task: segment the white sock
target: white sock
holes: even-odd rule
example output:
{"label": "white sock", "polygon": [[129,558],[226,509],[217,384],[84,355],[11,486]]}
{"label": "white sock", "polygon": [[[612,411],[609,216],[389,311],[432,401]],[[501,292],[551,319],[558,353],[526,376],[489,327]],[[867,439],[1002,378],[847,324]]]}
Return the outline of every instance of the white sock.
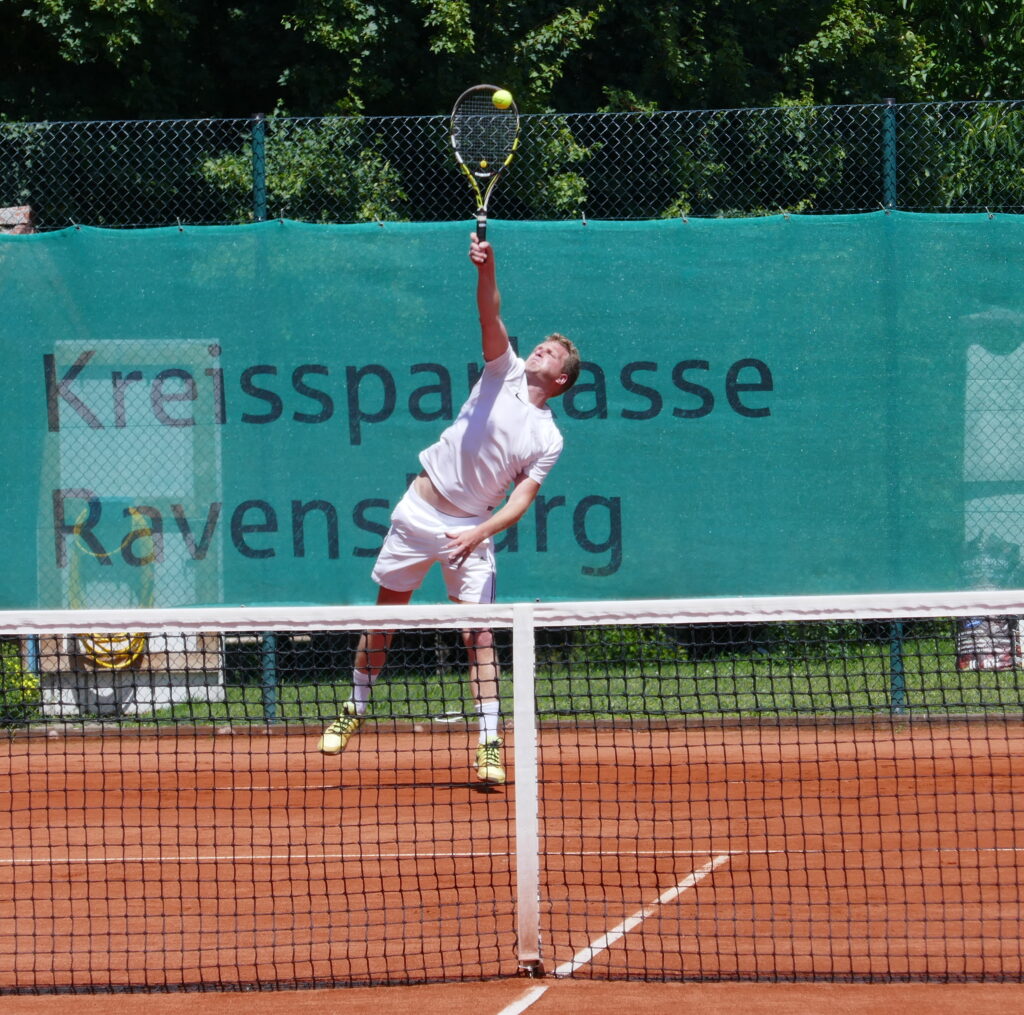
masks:
{"label": "white sock", "polygon": [[480,723],[479,727],[480,743],[485,743],[499,738],[500,719],[499,712],[500,704],[498,700],[490,700],[477,703],[477,711]]}
{"label": "white sock", "polygon": [[377,678],[366,672],[356,669],[353,672],[353,686],[351,699],[355,705],[356,713],[361,716],[365,714],[370,700],[373,684]]}

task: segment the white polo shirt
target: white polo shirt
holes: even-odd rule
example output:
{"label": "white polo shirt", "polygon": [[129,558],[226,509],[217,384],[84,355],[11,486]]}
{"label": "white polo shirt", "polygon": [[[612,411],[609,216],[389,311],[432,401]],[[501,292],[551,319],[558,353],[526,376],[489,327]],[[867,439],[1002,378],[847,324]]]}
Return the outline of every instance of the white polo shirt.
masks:
{"label": "white polo shirt", "polygon": [[441,435],[437,442],[420,453],[419,460],[437,490],[457,507],[473,515],[484,515],[501,504],[511,483],[524,475],[542,484],[561,453],[563,441],[550,408],[538,408],[529,401],[524,362],[509,347],[502,356],[485,363],[483,372],[455,420]]}

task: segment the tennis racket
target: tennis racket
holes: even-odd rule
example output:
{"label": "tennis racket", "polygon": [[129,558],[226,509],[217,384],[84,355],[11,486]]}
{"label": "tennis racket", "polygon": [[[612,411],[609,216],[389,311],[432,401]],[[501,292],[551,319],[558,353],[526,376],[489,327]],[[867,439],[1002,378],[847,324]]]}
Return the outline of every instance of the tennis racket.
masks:
{"label": "tennis racket", "polygon": [[457,162],[471,184],[476,201],[477,237],[481,242],[486,239],[487,211],[489,198],[501,174],[511,162],[519,141],[519,116],[514,100],[505,108],[500,108],[494,104],[495,93],[504,90],[492,85],[482,84],[466,90],[457,100],[452,111],[450,125],[450,139]]}

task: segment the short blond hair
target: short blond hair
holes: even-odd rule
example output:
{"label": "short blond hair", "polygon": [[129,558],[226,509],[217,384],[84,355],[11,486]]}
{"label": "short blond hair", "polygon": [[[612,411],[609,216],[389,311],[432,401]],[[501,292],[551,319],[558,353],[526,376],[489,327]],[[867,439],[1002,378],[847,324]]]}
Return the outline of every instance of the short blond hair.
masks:
{"label": "short blond hair", "polygon": [[546,337],[545,341],[553,341],[560,345],[566,352],[562,370],[567,376],[567,381],[558,394],[563,394],[571,388],[577,380],[580,372],[581,359],[579,351],[575,344],[565,336],[559,333],[552,333]]}

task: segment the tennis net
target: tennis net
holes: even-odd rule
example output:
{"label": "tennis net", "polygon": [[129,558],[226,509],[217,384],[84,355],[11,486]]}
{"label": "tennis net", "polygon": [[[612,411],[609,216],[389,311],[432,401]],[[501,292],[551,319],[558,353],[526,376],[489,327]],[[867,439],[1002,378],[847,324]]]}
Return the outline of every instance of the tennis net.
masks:
{"label": "tennis net", "polygon": [[[412,983],[529,974],[660,980],[1019,980],[1024,978],[1024,673],[1016,621],[1024,595],[996,592],[921,596],[441,606],[62,612],[0,615],[0,722],[0,992],[224,989]],[[466,676],[466,632],[492,631],[500,678],[503,785],[477,776],[478,716]],[[356,641],[365,629],[391,632],[390,652],[366,713],[343,753],[321,754],[317,740],[350,699]]]}

